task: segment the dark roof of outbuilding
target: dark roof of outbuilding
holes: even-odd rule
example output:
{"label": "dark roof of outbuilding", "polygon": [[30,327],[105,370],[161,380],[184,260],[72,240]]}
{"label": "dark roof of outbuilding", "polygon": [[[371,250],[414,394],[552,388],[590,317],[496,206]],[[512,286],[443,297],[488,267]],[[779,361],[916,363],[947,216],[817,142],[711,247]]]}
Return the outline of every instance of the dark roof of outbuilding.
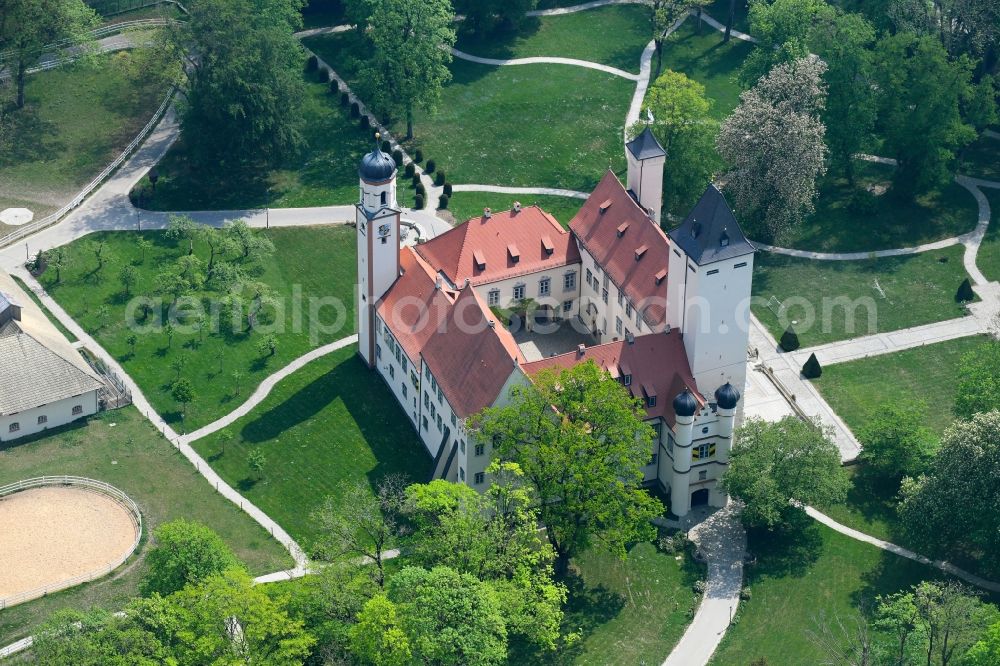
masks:
{"label": "dark roof of outbuilding", "polygon": [[361,161],[359,167],[359,176],[366,181],[374,183],[382,182],[390,179],[396,170],[395,160],[389,155],[377,148],[364,156]]}
{"label": "dark roof of outbuilding", "polygon": [[702,265],[753,253],[756,249],[744,234],[722,194],[713,184],[709,186],[681,225],[668,233],[669,238],[697,264]]}
{"label": "dark roof of outbuilding", "polygon": [[635,158],[641,160],[652,158],[665,156],[666,152],[648,127],[631,141],[625,145]]}

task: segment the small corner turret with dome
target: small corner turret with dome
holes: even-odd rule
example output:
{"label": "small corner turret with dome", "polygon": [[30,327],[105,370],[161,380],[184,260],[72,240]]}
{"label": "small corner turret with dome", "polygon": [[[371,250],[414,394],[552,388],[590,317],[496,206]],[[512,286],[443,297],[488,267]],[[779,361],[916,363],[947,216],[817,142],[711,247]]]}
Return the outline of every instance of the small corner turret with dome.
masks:
{"label": "small corner turret with dome", "polygon": [[740,399],[740,392],[729,382],[715,390],[715,395],[717,404],[720,409],[730,410],[735,409]]}
{"label": "small corner turret with dome", "polygon": [[356,210],[359,305],[357,310],[359,342],[359,351],[371,368],[375,359],[375,307],[398,277],[400,268],[400,225],[401,211],[398,207],[396,196],[396,183],[397,167],[393,158],[379,148],[380,134],[375,134],[376,145],[374,150],[362,157],[359,165],[360,193]]}

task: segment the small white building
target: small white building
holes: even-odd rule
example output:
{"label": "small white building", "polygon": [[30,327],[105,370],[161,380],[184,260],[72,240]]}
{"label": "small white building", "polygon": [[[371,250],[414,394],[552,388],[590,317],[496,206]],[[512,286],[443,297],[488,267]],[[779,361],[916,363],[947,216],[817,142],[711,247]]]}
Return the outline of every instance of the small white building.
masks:
{"label": "small white building", "polygon": [[6,273],[0,272],[0,442],[5,442],[61,426],[99,411],[98,394],[103,385],[99,376],[30,299]]}
{"label": "small white building", "polygon": [[[727,499],[719,481],[727,466],[745,378],[753,246],[745,238],[721,193],[711,184],[683,223],[667,235],[659,227],[665,153],[648,129],[627,145],[628,184],[608,171],[565,230],[549,215],[533,205],[499,213],[486,212],[423,244],[401,248],[399,240],[400,211],[395,198],[396,164],[377,148],[362,159],[359,170],[361,193],[357,211],[360,356],[387,382],[434,461],[434,475],[484,490],[490,482],[485,473],[492,454],[489,442],[479,442],[466,428],[466,419],[487,407],[505,404],[512,386],[529,382],[538,371],[593,361],[644,403],[648,422],[656,432],[644,478],[670,492],[672,512],[683,517],[695,504],[723,505]],[[599,342],[530,361],[494,312],[529,299],[544,307],[537,316],[547,321],[572,320]]]}

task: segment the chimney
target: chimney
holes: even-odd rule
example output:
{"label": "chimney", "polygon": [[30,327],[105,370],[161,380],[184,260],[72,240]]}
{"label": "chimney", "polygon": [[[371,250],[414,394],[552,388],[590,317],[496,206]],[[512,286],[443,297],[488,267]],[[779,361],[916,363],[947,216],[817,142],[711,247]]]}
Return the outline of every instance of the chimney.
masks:
{"label": "chimney", "polygon": [[496,324],[495,320],[491,319],[488,320],[488,325],[490,329],[495,329]]}
{"label": "chimney", "polygon": [[436,277],[435,284],[435,289],[437,290],[441,290],[443,282],[442,278],[440,274],[439,273]]}
{"label": "chimney", "polygon": [[490,219],[492,215],[491,209],[489,207],[485,207],[487,208],[484,208],[483,218],[486,219]]}
{"label": "chimney", "polygon": [[520,212],[522,207],[520,202],[516,200],[513,204],[513,211],[514,213],[518,213]]}
{"label": "chimney", "polygon": [[585,349],[586,349],[585,345],[581,343],[581,344],[578,345],[577,350],[577,355],[582,357],[585,353]]}

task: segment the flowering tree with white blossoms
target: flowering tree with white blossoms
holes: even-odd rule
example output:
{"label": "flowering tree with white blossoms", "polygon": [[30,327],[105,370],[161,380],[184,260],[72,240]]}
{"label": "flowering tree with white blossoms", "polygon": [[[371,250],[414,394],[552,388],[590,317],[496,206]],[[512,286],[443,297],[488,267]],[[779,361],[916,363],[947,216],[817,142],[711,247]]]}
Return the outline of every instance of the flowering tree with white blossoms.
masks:
{"label": "flowering tree with white blossoms", "polygon": [[772,239],[799,223],[814,210],[817,178],[825,173],[826,147],[824,143],[825,127],[819,115],[825,105],[827,90],[821,78],[826,69],[825,63],[814,55],[776,66],[751,89],[741,94],[741,103],[724,122],[717,140],[718,152],[731,167],[726,176],[726,187],[742,217],[752,224],[763,224]]}

